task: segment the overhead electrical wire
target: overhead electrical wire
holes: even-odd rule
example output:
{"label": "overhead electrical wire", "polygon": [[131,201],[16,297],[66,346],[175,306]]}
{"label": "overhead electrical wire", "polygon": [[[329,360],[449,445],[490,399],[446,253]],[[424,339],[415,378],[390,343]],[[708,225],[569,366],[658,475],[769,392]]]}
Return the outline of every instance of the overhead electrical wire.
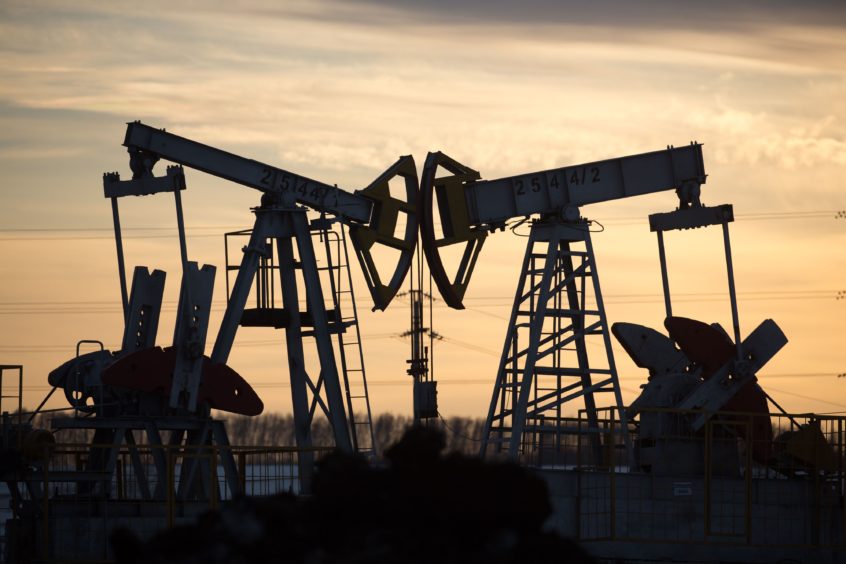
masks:
{"label": "overhead electrical wire", "polygon": [[[476,385],[489,386],[494,384],[496,378],[448,378],[439,380],[439,384],[450,385]],[[387,386],[401,386],[412,385],[412,380],[402,377],[395,379],[368,379],[368,385]],[[820,401],[838,407],[846,408],[846,404],[840,404],[817,398],[767,386],[777,392],[814,401]],[[280,381],[278,382],[259,382],[251,383],[252,387],[263,388],[290,388],[290,382]],[[820,374],[810,373],[808,374],[790,374],[762,375],[760,379],[765,380],[775,377],[785,376],[794,377],[806,377],[821,376],[834,377],[835,373]],[[23,387],[24,392],[49,390],[51,387],[47,385],[36,385]],[[620,386],[622,390],[635,394],[641,393],[633,388]],[[636,379],[634,378],[622,378],[626,379]]]}
{"label": "overhead electrical wire", "polygon": [[[120,306],[110,301],[1,301],[0,306],[0,315],[79,314],[113,314],[122,313]],[[843,299],[844,290],[785,290],[738,292],[738,296],[747,301],[787,301]],[[472,301],[473,305],[464,308],[484,315],[507,320],[507,317],[484,311],[478,308],[506,307],[511,305],[513,298],[494,296],[467,297],[466,301]],[[663,295],[657,294],[605,294],[604,299],[607,305],[632,305],[658,303],[663,303]],[[696,303],[722,301],[727,298],[720,293],[712,292],[673,294],[674,302],[683,303]],[[177,306],[175,302],[165,302],[161,312],[166,313],[175,312]],[[226,302],[221,301],[212,305],[212,312],[224,311]],[[439,303],[434,307],[447,308],[447,304]]]}
{"label": "overhead electrical wire", "polygon": [[[62,228],[47,227],[43,228],[0,228],[0,233],[105,233],[101,235],[61,237],[45,236],[0,236],[0,242],[5,241],[64,240],[80,240],[111,239],[110,232],[114,229],[110,227],[76,228],[70,227]],[[811,219],[826,218],[839,219],[846,218],[846,211],[836,210],[815,210],[801,211],[738,213],[734,215],[736,219],[756,221],[766,220]],[[612,225],[637,224],[644,224],[648,220],[642,216],[621,216],[602,219],[604,223]],[[219,225],[190,226],[190,231],[205,230],[216,230],[221,231],[242,229],[244,226]],[[176,231],[176,227],[128,227],[122,228],[121,232],[166,231]],[[144,239],[167,238],[172,235],[127,235],[123,239]],[[220,236],[220,232],[212,234],[189,234],[189,237],[213,237]]]}

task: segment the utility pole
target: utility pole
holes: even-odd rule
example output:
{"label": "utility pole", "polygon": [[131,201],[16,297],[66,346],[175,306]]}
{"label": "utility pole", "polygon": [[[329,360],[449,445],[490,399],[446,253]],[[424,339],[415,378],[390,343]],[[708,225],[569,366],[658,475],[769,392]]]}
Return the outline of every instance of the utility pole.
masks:
{"label": "utility pole", "polygon": [[[433,352],[433,340],[437,337],[432,328],[432,308],[431,279],[430,283],[430,292],[426,293],[423,288],[423,265],[422,254],[418,248],[416,259],[411,268],[410,285],[408,294],[410,303],[410,330],[402,334],[403,337],[411,337],[411,357],[406,361],[409,366],[406,372],[413,378],[413,419],[415,425],[420,425],[424,421],[438,417],[437,396],[437,384],[434,378],[434,363],[430,363],[430,352]],[[429,327],[424,326],[424,301],[427,297],[429,301]],[[426,343],[427,335],[429,339],[428,347]]]}

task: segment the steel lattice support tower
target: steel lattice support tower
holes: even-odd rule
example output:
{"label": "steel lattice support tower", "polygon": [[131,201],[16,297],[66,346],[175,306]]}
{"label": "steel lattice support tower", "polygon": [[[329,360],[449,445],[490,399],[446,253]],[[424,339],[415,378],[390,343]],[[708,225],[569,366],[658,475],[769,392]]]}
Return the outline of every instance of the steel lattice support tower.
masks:
{"label": "steel lattice support tower", "polygon": [[601,460],[600,431],[596,408],[597,394],[611,393],[620,417],[619,426],[628,447],[627,426],[591,242],[588,221],[566,223],[559,220],[537,221],[532,225],[482,441],[481,454],[502,453],[514,458],[530,456],[542,447],[558,449],[565,434],[576,430],[567,420],[579,408],[585,408],[592,437],[593,454],[598,464]]}

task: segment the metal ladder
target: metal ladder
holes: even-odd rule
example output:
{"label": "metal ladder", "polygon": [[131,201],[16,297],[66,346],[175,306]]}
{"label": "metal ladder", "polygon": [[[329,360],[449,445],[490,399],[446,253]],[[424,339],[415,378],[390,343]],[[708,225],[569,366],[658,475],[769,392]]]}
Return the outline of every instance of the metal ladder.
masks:
{"label": "metal ladder", "polygon": [[313,234],[325,254],[326,266],[319,266],[318,270],[327,277],[329,282],[328,289],[331,295],[337,330],[332,331],[336,343],[335,350],[340,366],[346,397],[349,429],[353,444],[354,451],[371,460],[376,454],[376,444],[372,421],[361,336],[349,262],[345,229],[335,219],[322,218],[312,221]]}

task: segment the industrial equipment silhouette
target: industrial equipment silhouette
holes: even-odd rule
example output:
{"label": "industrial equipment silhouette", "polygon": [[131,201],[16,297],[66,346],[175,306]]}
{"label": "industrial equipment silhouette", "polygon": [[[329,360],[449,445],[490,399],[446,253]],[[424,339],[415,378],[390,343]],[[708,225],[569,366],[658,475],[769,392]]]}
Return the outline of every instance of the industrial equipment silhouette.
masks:
{"label": "industrial equipment silhouette", "polygon": [[[528,237],[479,451],[482,457],[513,459],[534,468],[548,483],[555,509],[553,527],[588,544],[602,558],[682,559],[692,548],[704,562],[726,557],[749,562],[776,554],[803,559],[824,547],[833,559],[843,555],[844,418],[785,414],[758,384],[756,374],[788,341],[776,323],[768,319],[742,339],[728,227],[734,218],[732,205],[705,206],[700,197],[706,174],[700,143],[491,180],[440,152],[428,153],[419,184],[413,157],[401,157],[367,187],[354,193],[133,121],[125,133],[133,178],[104,174],[104,195],[111,200],[125,326],[120,351],[82,351],[49,374],[50,385],[64,392],[74,416],[52,418],[53,429],[89,430],[90,441],[70,455],[50,454],[52,439],[19,418],[3,417],[4,479],[12,494],[12,528],[26,538],[40,533],[43,547],[21,542],[17,554],[36,549],[46,560],[73,546],[80,558],[109,557],[106,542],[88,544],[71,531],[96,517],[145,524],[147,507],[166,507],[168,525],[241,494],[308,493],[316,457],[329,447],[373,460],[376,452],[360,332],[346,245],[347,230],[376,310],[388,308],[411,269],[419,243],[436,286],[447,305],[461,310],[474,269],[490,233],[529,224]],[[676,210],[649,216],[650,229],[657,234],[667,334],[633,323],[608,322],[591,235],[595,223],[581,214],[591,204],[675,190]],[[273,451],[242,450],[230,443],[224,423],[211,410],[254,416],[263,412],[263,402],[247,380],[227,365],[239,326],[284,328],[297,446],[284,451],[285,462],[247,459]],[[185,166],[261,191],[252,229],[226,234],[227,306],[209,356],[205,356],[216,267],[189,260],[181,200]],[[119,209],[120,197],[173,193],[183,271],[174,337],[169,348],[155,345],[166,273],[139,265],[127,282]],[[664,243],[665,232],[713,226],[722,228],[732,329],[674,315]],[[410,294],[414,420],[438,417],[437,390],[424,341],[422,256],[418,255]],[[649,377],[637,400],[625,406],[611,343],[612,334]],[[319,413],[332,425],[332,444],[315,444],[312,431]],[[285,468],[285,479],[260,479],[262,490],[247,476],[255,469]],[[399,255],[387,277],[375,267],[379,247]],[[459,250],[457,269],[447,272],[444,248]],[[240,263],[229,264],[230,243],[244,241]],[[812,525],[784,532],[791,519],[804,519]],[[153,171],[159,159],[174,163],[159,177]],[[402,183],[402,196],[390,192],[391,181]],[[779,504],[787,495],[796,502],[786,511]]]}

